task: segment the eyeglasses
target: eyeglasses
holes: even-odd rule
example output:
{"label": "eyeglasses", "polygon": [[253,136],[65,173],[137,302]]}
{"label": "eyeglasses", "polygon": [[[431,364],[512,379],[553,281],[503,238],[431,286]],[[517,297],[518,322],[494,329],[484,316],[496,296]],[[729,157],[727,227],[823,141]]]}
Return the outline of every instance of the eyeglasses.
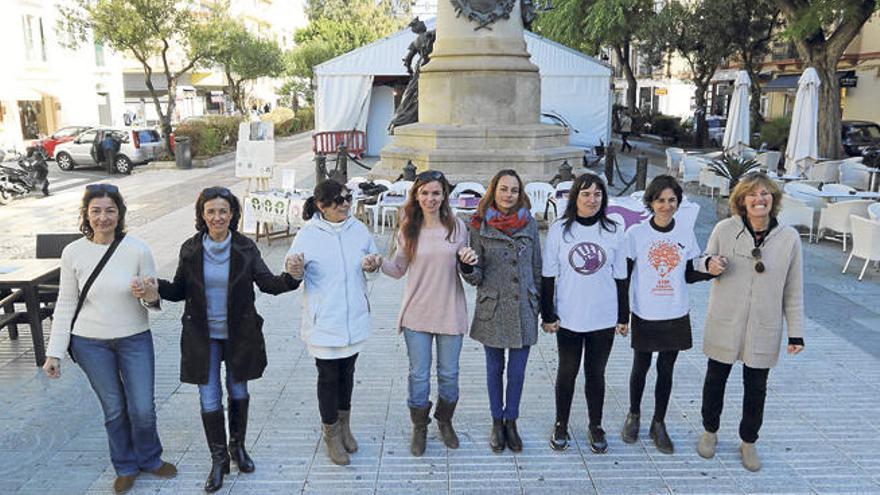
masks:
{"label": "eyeglasses", "polygon": [[762,255],[760,247],[755,247],[751,252],[752,257],[756,262],[754,266],[756,273],[763,273],[765,270],[765,266],[762,260]]}
{"label": "eyeglasses", "polygon": [[118,194],[119,192],[118,187],[112,184],[101,183],[97,184],[90,184],[85,187],[86,192],[93,193],[105,193]]}
{"label": "eyeglasses", "polygon": [[346,202],[350,204],[351,203],[353,199],[353,194],[349,193],[345,195],[340,194],[336,196],[333,200],[333,201],[336,205],[340,205]]}
{"label": "eyeglasses", "polygon": [[419,173],[415,178],[419,181],[424,182],[436,180],[445,180],[445,176],[441,171],[437,170],[430,170]]}
{"label": "eyeglasses", "polygon": [[233,196],[230,190],[225,187],[216,186],[214,187],[205,188],[202,192],[206,199],[212,199],[217,197],[221,197],[227,199],[231,198]]}

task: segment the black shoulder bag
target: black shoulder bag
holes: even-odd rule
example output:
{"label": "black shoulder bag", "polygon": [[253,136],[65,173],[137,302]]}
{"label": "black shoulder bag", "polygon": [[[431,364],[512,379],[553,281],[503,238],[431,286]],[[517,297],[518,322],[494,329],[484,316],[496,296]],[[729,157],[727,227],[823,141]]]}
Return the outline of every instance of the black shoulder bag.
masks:
{"label": "black shoulder bag", "polygon": [[[90,288],[123,239],[125,235],[124,233],[114,239],[103,256],[93,270],[80,292],[76,308],[71,321],[70,330],[71,336],[76,321],[84,303],[86,297]],[[72,354],[70,345],[69,343],[67,352],[74,364],[76,361]]]}

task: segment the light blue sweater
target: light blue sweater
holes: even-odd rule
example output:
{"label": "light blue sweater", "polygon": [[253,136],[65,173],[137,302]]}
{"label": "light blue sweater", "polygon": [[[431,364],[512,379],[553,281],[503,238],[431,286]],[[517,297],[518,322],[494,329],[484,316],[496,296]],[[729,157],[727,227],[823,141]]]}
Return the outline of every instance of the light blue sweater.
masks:
{"label": "light blue sweater", "polygon": [[211,339],[228,339],[227,304],[232,234],[227,235],[226,239],[220,243],[213,241],[207,233],[203,238],[204,256],[204,271],[205,293],[207,305],[207,320]]}

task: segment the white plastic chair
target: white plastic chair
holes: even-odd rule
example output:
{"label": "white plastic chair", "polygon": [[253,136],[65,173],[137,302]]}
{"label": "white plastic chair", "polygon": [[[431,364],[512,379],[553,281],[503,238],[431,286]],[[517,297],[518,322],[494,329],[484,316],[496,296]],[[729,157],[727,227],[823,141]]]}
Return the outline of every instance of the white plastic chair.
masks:
{"label": "white plastic chair", "polygon": [[859,276],[858,281],[862,280],[867,267],[870,262],[880,260],[880,222],[853,215],[850,219],[852,227],[853,244],[853,248],[844,266],[842,273],[846,273],[849,265],[853,257],[857,257],[865,259],[864,264]]}
{"label": "white plastic chair", "polygon": [[393,205],[385,204],[383,201],[387,195],[400,196],[406,197],[413,184],[413,181],[399,181],[392,184],[388,191],[377,200],[377,204],[379,207],[379,215],[381,218],[381,231],[383,234],[386,223],[386,219],[390,219],[392,227],[396,225],[399,213],[400,205]]}
{"label": "white plastic chair", "polygon": [[802,200],[793,197],[787,194],[783,194],[781,202],[781,208],[777,218],[780,223],[794,227],[800,226],[808,228],[808,242],[812,242],[813,232],[815,217],[815,212],[813,208]]}
{"label": "white plastic chair", "polygon": [[456,184],[450,193],[449,197],[452,199],[459,197],[463,192],[470,190],[479,193],[482,197],[486,192],[485,188],[482,184],[474,182],[463,182]]}
{"label": "white plastic chair", "polygon": [[817,187],[801,182],[788,182],[783,188],[785,193],[794,198],[802,201],[816,211],[821,211],[828,204],[824,199],[819,196],[820,192]]}
{"label": "white plastic chair", "polygon": [[689,182],[698,182],[700,178],[700,172],[709,162],[707,159],[692,155],[685,155],[681,162],[680,173],[682,184]]}
{"label": "white plastic chair", "polygon": [[668,174],[675,176],[679,173],[680,163],[682,159],[686,153],[684,149],[675,147],[670,147],[665,150],[667,161]]}
{"label": "white plastic chair", "polygon": [[814,180],[823,183],[837,183],[839,180],[839,168],[842,161],[832,160],[826,161],[818,162],[807,168],[805,175],[808,180]]}
{"label": "white plastic chair", "polygon": [[875,220],[880,220],[880,203],[876,202],[868,206],[868,214],[870,219]]}
{"label": "white plastic chair", "polygon": [[555,208],[557,217],[563,215],[567,206],[568,198],[560,195],[562,193],[568,194],[573,184],[573,181],[563,181],[556,185],[554,194],[555,200]]}
{"label": "white plastic chair", "polygon": [[551,212],[555,218],[556,214],[555,206],[548,200],[554,196],[555,189],[551,184],[544,182],[532,182],[525,185],[524,191],[530,202],[532,215],[536,218],[540,215],[549,222]]}
{"label": "white plastic chair", "polygon": [[[853,188],[849,186],[841,184],[835,183],[831,183],[822,185],[822,191],[837,194],[848,194],[846,195],[852,194],[854,195],[857,191]],[[834,198],[834,202],[849,201],[859,199],[854,196],[850,197],[844,197]]]}
{"label": "white plastic chair", "polygon": [[829,230],[834,232],[838,235],[828,237],[833,240],[842,242],[843,246],[843,251],[846,251],[847,243],[847,238],[852,232],[850,217],[857,216],[868,219],[868,207],[872,202],[868,200],[855,200],[829,204],[820,214],[818,230],[818,239],[825,238],[824,231]]}
{"label": "white plastic chair", "polygon": [[714,198],[714,193],[715,189],[719,189],[719,195],[729,194],[729,180],[726,178],[718,175],[707,166],[700,170],[699,177],[699,188],[705,187],[709,188],[710,197]]}
{"label": "white plastic chair", "polygon": [[839,169],[839,182],[859,190],[867,190],[870,182],[870,173],[867,168],[859,161],[847,159],[841,162]]}
{"label": "white plastic chair", "polygon": [[760,153],[755,157],[756,161],[760,164],[760,168],[766,170],[771,171],[775,174],[777,170],[780,158],[781,158],[781,152],[777,151],[765,151],[767,152]]}

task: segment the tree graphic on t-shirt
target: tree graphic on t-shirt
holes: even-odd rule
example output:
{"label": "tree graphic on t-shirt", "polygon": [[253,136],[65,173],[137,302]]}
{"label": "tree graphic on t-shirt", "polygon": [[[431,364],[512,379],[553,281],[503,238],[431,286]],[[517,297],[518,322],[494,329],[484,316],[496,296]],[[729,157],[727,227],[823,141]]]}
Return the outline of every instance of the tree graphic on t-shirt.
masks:
{"label": "tree graphic on t-shirt", "polygon": [[655,269],[659,276],[657,283],[651,292],[658,295],[671,296],[674,292],[674,288],[666,276],[677,267],[681,260],[681,254],[677,245],[673,242],[663,239],[653,241],[648,250],[648,259],[651,266]]}

